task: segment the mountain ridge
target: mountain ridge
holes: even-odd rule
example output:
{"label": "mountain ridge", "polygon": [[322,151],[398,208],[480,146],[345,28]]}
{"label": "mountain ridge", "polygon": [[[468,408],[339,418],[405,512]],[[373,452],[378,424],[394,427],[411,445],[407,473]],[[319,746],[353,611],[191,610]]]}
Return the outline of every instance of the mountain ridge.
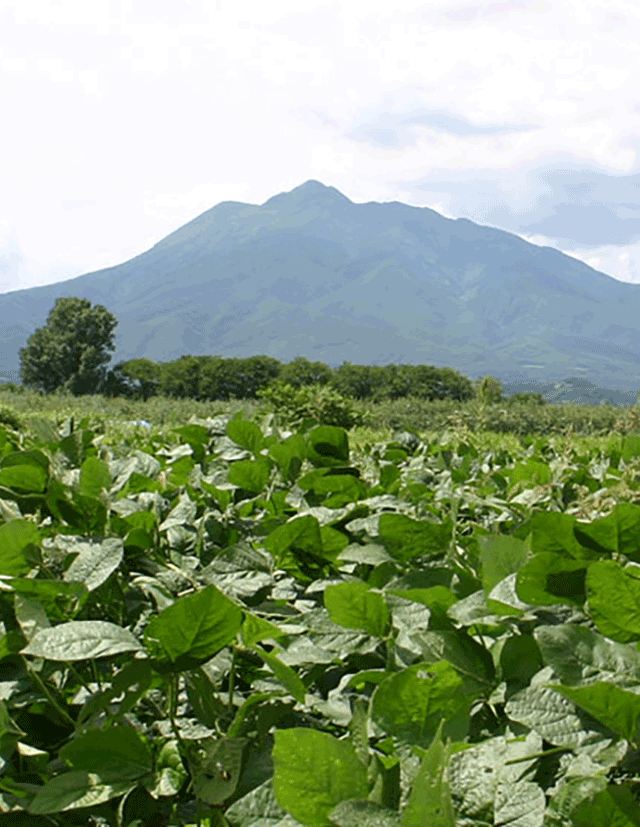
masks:
{"label": "mountain ridge", "polygon": [[128,261],[59,283],[0,294],[0,375],[18,382],[18,352],[61,295],[76,295],[104,305],[117,317],[115,362],[143,356],[159,362],[190,355],[246,356],[262,353],[287,361],[300,355],[336,366],[346,360],[358,363],[422,363],[452,367],[472,377],[491,373],[506,382],[557,381],[576,374],[597,385],[631,391],[640,388],[639,286],[620,282],[550,247],[540,247],[506,231],[394,201],[356,204],[334,188],[312,179],[288,192],[276,194],[260,205],[224,200]]}

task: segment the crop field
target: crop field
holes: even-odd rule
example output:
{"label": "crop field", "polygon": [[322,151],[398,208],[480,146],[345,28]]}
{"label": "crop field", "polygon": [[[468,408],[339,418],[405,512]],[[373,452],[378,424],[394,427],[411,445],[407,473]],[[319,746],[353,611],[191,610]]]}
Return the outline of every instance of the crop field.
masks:
{"label": "crop field", "polygon": [[463,406],[402,400],[368,409],[359,426],[344,429],[307,415],[295,427],[284,413],[247,402],[208,403],[166,399],[132,400],[0,392],[0,822],[8,827],[99,825],[106,827],[490,827],[584,827],[640,825],[640,437],[636,410]]}

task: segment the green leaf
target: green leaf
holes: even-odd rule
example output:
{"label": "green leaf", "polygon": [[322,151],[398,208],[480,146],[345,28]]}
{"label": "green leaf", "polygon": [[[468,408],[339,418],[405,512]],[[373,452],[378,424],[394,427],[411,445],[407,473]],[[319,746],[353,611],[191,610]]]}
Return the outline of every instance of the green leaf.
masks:
{"label": "green leaf", "polygon": [[41,543],[40,532],[34,523],[23,519],[15,519],[0,526],[0,574],[7,576],[20,576],[28,574],[31,570],[41,562],[40,543]]}
{"label": "green leaf", "polygon": [[517,464],[509,473],[510,491],[517,487],[530,487],[544,485],[550,483],[552,478],[551,471],[547,464],[534,460],[529,460],[525,463]]}
{"label": "green leaf", "polygon": [[49,461],[46,455],[39,451],[19,451],[3,456],[0,461],[0,486],[16,489],[20,491],[41,493],[45,490],[49,475]]}
{"label": "green leaf", "polygon": [[307,453],[307,447],[304,438],[299,434],[295,434],[280,442],[270,446],[269,450],[269,454],[276,462],[285,480],[292,482],[296,480],[298,476]]}
{"label": "green leaf", "polygon": [[551,666],[562,683],[571,685],[592,681],[595,675],[604,680],[618,681],[622,680],[640,684],[640,653],[634,645],[614,642],[586,626],[571,624],[559,624],[550,626],[538,626],[533,633],[545,664]]}
{"label": "green leaf", "polygon": [[621,553],[634,560],[640,561],[640,506],[630,503],[618,503],[610,514],[603,518],[595,520],[590,523],[577,523],[574,529],[575,536],[582,545],[600,554],[609,555],[613,553]]}
{"label": "green leaf", "polygon": [[568,555],[575,558],[582,558],[591,556],[577,540],[574,533],[574,528],[577,522],[575,516],[559,512],[545,511],[535,511],[532,515],[529,523],[531,535],[531,549],[534,554],[542,552]]}
{"label": "green leaf", "polygon": [[369,586],[365,583],[355,582],[348,582],[326,586],[324,593],[324,603],[332,620],[336,623],[347,628],[360,629],[373,636],[383,637],[387,631],[390,619],[390,612],[381,594],[371,591]]}
{"label": "green leaf", "polygon": [[229,482],[252,493],[259,493],[264,489],[269,479],[270,473],[270,466],[269,462],[265,457],[258,460],[240,460],[233,463],[230,468],[227,477]]}
{"label": "green leaf", "polygon": [[255,422],[244,420],[232,420],[227,424],[226,432],[230,439],[238,445],[250,451],[255,455],[258,455],[264,443],[264,437],[260,428]]}
{"label": "green leaf", "polygon": [[531,635],[523,634],[507,637],[500,651],[500,666],[502,679],[509,682],[516,682],[526,686],[531,679],[543,666],[542,657],[536,641]]}
{"label": "green leaf", "polygon": [[640,714],[640,696],[636,694],[623,689],[610,682],[601,681],[586,686],[576,687],[549,684],[550,687],[572,701],[586,711],[594,718],[619,735],[629,741],[639,745],[638,737],[640,733],[638,726],[638,718]]}
{"label": "green leaf", "polygon": [[492,657],[487,649],[462,630],[457,629],[453,631],[440,630],[409,632],[409,638],[420,652],[419,659],[423,662],[445,661],[453,667],[464,682],[465,693],[485,693],[492,687],[495,677],[495,669]]}
{"label": "green leaf", "polygon": [[263,640],[277,639],[285,636],[285,633],[281,631],[278,627],[265,619],[246,611],[242,627],[242,638],[246,647]]}
{"label": "green leaf", "polygon": [[399,827],[407,822],[402,821],[399,814],[391,809],[369,800],[362,800],[352,799],[340,803],[329,813],[330,823],[339,827]]}
{"label": "green leaf", "polygon": [[78,543],[76,549],[80,552],[64,574],[64,581],[78,581],[84,583],[89,591],[93,591],[108,579],[113,572],[117,570],[123,558],[124,552],[122,540],[118,538],[108,538],[99,543]]}
{"label": "green leaf", "polygon": [[529,555],[528,549],[523,541],[515,537],[507,535],[491,535],[478,538],[480,548],[480,560],[482,564],[482,579],[485,595],[489,594],[496,585],[509,575],[520,570]]}
{"label": "green leaf", "polygon": [[586,599],[585,580],[588,561],[578,560],[557,554],[543,552],[535,555],[521,567],[517,574],[516,585],[518,597],[524,602],[534,606],[561,604],[575,604],[581,607]]}
{"label": "green leaf", "polygon": [[115,624],[103,621],[72,621],[38,631],[27,646],[21,651],[21,655],[29,655],[55,661],[77,661],[109,656],[124,652],[137,651],[143,648],[131,632]]}
{"label": "green leaf", "polygon": [[113,780],[102,774],[95,774],[81,770],[61,774],[53,778],[40,788],[27,808],[29,813],[41,815],[88,807],[94,807],[112,799],[126,794],[137,785],[136,781],[117,778]]}
{"label": "green leaf", "polygon": [[449,518],[442,523],[432,523],[428,521],[416,521],[404,515],[385,512],[380,515],[378,531],[381,541],[393,557],[402,562],[409,562],[419,556],[444,555],[448,549],[451,541],[452,524]]}
{"label": "green leaf", "polygon": [[95,457],[88,457],[83,463],[80,471],[79,488],[80,492],[88,496],[97,498],[104,491],[109,492],[111,485],[111,474],[107,465],[105,462]]}
{"label": "green leaf", "polygon": [[194,791],[199,799],[214,807],[220,805],[233,795],[238,785],[242,764],[242,758],[245,742],[244,738],[223,738],[217,740],[211,739],[204,743],[205,757],[199,761],[193,771],[193,777]]}
{"label": "green leaf", "polygon": [[142,777],[153,770],[153,763],[151,751],[147,743],[133,727],[126,725],[116,725],[106,729],[94,729],[76,737],[59,749],[59,757],[66,762],[71,769],[99,773],[111,772],[114,777],[134,779]]}
{"label": "green leaf", "polygon": [[308,458],[313,465],[323,467],[338,466],[348,464],[349,460],[349,446],[347,432],[342,428],[325,425],[321,425],[311,430],[308,436]]}
{"label": "green leaf", "polygon": [[275,676],[278,680],[293,697],[301,704],[305,703],[306,689],[302,681],[294,670],[283,662],[272,652],[268,652],[257,646],[251,646],[252,650],[258,654],[272,670]]}
{"label": "green leaf", "polygon": [[418,774],[415,780],[407,806],[403,814],[402,827],[424,827],[425,823],[432,827],[455,827],[456,821],[451,798],[451,793],[446,775],[451,755],[450,744],[444,745],[442,741],[442,722],[441,722],[429,748],[424,755]]}
{"label": "green leaf", "polygon": [[294,519],[277,528],[264,539],[264,546],[274,557],[278,565],[284,553],[293,547],[314,554],[321,555],[323,550],[320,528],[317,518],[310,515],[305,515]]}
{"label": "green leaf", "polygon": [[441,720],[445,722],[445,731],[454,740],[463,740],[468,730],[470,700],[461,693],[463,682],[451,665],[445,661],[434,663],[413,665],[387,678],[376,687],[371,700],[371,717],[383,731],[405,743],[426,748],[435,735]]}
{"label": "green leaf", "polygon": [[571,814],[571,827],[593,827],[597,825],[604,827],[638,827],[640,823],[640,813],[637,802],[632,795],[629,789],[613,788],[609,787],[599,792],[591,798],[582,802]]}
{"label": "green leaf", "polygon": [[328,815],[336,805],[345,800],[366,798],[368,792],[366,770],[349,742],[339,740],[327,733],[313,729],[291,728],[276,730],[273,752],[274,768],[274,789],[279,804],[301,823],[310,827],[328,827],[331,823]]}
{"label": "green leaf", "polygon": [[178,599],[149,622],[144,632],[145,642],[153,648],[158,648],[173,661],[183,656],[199,659],[212,657],[225,646],[232,642],[240,630],[242,622],[242,610],[217,589],[213,584],[195,593]]}
{"label": "green leaf", "polygon": [[624,643],[640,639],[640,580],[629,571],[623,569],[614,561],[601,561],[590,564],[587,572],[586,583],[589,613],[601,633],[614,640]]}

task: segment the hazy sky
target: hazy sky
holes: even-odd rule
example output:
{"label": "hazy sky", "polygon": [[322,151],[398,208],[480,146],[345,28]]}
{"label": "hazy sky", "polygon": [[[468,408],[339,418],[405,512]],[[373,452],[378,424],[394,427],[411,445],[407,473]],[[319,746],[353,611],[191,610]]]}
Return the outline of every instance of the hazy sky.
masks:
{"label": "hazy sky", "polygon": [[537,243],[554,246],[617,278],[640,283],[640,84],[640,4],[623,0],[503,0],[492,2],[389,0],[180,0],[2,0],[0,7],[0,292],[58,281],[125,261],[222,200],[261,203],[312,178],[337,188],[355,202],[395,200],[506,229]]}

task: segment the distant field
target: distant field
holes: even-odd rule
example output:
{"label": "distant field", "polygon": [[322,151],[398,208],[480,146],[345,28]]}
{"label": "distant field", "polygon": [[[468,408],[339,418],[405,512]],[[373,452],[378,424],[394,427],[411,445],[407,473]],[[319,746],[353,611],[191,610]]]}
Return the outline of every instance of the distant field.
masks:
{"label": "distant field", "polygon": [[[440,439],[445,431],[463,439],[473,438],[478,447],[515,449],[526,437],[555,436],[557,446],[570,445],[588,450],[619,446],[624,433],[640,433],[640,410],[637,405],[626,408],[608,405],[592,406],[577,404],[509,405],[508,400],[499,404],[483,405],[476,400],[464,403],[445,401],[430,402],[408,398],[376,403],[352,402],[355,409],[369,414],[368,426],[351,429],[353,447],[390,439],[395,429],[409,428],[428,440]],[[78,420],[88,416],[94,427],[99,424],[107,436],[128,433],[136,421],[149,422],[153,430],[161,433],[184,424],[193,416],[205,418],[227,413],[243,412],[244,418],[266,416],[267,406],[255,400],[214,401],[204,402],[188,399],[153,397],[146,401],[99,396],[75,396],[59,393],[45,396],[26,390],[20,393],[0,390],[0,410],[9,409],[27,424],[40,418],[56,421],[72,416]]]}

